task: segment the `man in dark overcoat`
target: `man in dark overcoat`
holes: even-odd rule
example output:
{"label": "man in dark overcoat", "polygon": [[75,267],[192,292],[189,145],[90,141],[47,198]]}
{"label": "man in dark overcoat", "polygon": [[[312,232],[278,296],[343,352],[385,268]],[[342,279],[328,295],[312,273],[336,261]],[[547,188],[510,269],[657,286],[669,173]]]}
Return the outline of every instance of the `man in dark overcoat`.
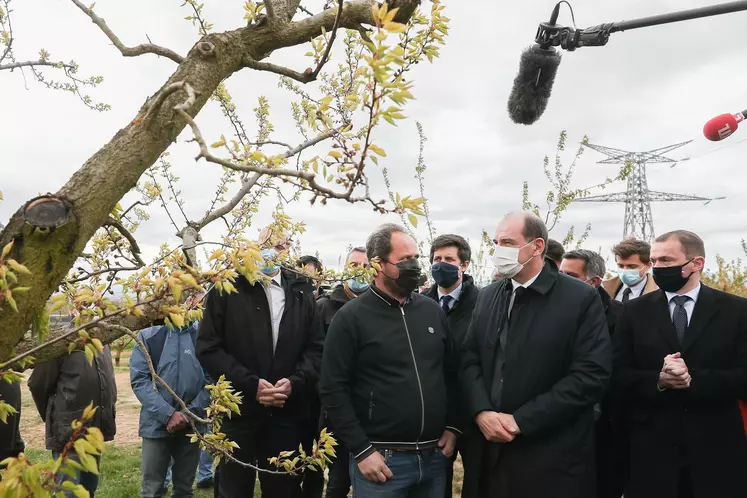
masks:
{"label": "man in dark overcoat", "polygon": [[594,437],[594,405],[603,398],[611,376],[611,345],[604,312],[599,295],[592,287],[558,272],[556,265],[544,262],[548,230],[539,218],[529,213],[514,213],[505,217],[497,228],[493,261],[501,279],[481,291],[463,347],[460,378],[470,414],[475,420],[484,438],[474,438],[466,450],[471,455],[466,461],[480,463],[465,468],[464,497],[536,498],[593,498],[595,494]]}
{"label": "man in dark overcoat", "polygon": [[629,482],[625,492],[625,498],[697,498],[744,497],[747,478],[747,442],[738,403],[747,394],[747,300],[705,286],[699,281],[706,260],[703,239],[691,232],[680,230],[661,235],[652,246],[653,277],[660,290],[645,295],[625,305],[614,337],[614,359],[613,394],[621,396],[627,408],[631,433]]}

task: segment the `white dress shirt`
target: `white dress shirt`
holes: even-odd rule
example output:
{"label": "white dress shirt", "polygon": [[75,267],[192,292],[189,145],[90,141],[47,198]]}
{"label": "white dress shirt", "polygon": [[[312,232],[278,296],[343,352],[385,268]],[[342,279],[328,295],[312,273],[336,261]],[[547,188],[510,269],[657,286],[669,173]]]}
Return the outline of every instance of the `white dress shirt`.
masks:
{"label": "white dress shirt", "polygon": [[623,283],[623,284],[616,296],[615,301],[622,302],[624,292],[627,288],[631,289],[630,299],[634,299],[640,297],[647,283],[649,277],[647,274],[642,280],[633,286],[630,287]]}
{"label": "white dress shirt", "polygon": [[271,282],[265,287],[265,291],[270,309],[272,326],[273,348],[273,353],[274,353],[278,340],[280,323],[284,312],[285,304],[285,292],[282,286],[281,279],[281,272],[278,272],[275,276],[271,278]]}
{"label": "white dress shirt", "polygon": [[442,293],[441,289],[442,288],[438,287],[437,292],[438,294],[439,304],[443,304],[442,298],[448,295],[452,297],[452,299],[449,304],[449,310],[451,310],[458,300],[460,296],[463,285],[461,282],[451,293],[447,294]]}
{"label": "white dress shirt", "polygon": [[[697,287],[687,293],[682,295],[690,297],[690,299],[685,302],[683,306],[687,314],[688,322],[688,326],[691,320],[695,305],[697,301],[701,287],[700,282]],[[670,318],[673,318],[673,316],[676,305],[673,298],[681,294],[670,292],[666,292],[666,296],[668,301]]]}

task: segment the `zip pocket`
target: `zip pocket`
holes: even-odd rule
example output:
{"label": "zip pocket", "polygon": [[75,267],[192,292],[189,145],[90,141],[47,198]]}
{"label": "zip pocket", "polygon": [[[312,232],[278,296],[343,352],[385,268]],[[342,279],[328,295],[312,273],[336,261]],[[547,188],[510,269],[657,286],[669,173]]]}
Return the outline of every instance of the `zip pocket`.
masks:
{"label": "zip pocket", "polygon": [[372,421],[373,410],[374,406],[374,393],[373,389],[370,393],[369,399],[369,403],[368,418],[369,422]]}

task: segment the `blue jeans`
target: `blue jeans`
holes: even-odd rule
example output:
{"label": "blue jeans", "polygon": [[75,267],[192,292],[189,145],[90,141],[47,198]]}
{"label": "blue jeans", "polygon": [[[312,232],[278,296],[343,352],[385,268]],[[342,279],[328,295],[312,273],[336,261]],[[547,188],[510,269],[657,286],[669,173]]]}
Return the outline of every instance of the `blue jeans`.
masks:
{"label": "blue jeans", "polygon": [[418,453],[412,452],[400,452],[388,450],[379,450],[393,475],[390,479],[383,483],[369,481],[360,471],[356,461],[351,458],[350,463],[350,472],[354,498],[384,497],[391,498],[443,498],[445,493],[447,469],[451,464],[451,460],[444,455],[439,448]]}
{"label": "blue jeans", "polygon": [[[93,498],[98,487],[99,481],[99,476],[95,474],[83,471],[77,471],[75,480],[64,474],[60,474],[61,481],[70,481],[76,484],[81,484],[88,491],[91,498]],[[79,463],[79,459],[75,451],[68,453],[68,458]],[[51,456],[55,459],[59,458],[61,453],[53,451]],[[75,495],[71,492],[65,492],[65,496],[68,498],[74,498]],[[98,465],[100,471],[100,457],[95,457]]]}
{"label": "blue jeans", "polygon": [[[213,477],[213,467],[212,469],[213,461],[209,454],[204,451],[201,451],[197,473],[196,482],[199,484]],[[168,488],[171,480],[171,468],[173,464],[173,458],[169,465],[164,483],[164,489]]]}

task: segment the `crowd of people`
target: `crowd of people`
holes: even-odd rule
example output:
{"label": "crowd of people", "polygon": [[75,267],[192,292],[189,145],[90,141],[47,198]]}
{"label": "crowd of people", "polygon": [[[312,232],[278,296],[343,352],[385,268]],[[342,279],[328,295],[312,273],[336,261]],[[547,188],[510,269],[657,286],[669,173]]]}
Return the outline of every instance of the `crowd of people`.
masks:
{"label": "crowd of people", "polygon": [[[174,498],[190,498],[199,466],[198,487],[213,488],[216,498],[250,497],[258,478],[262,496],[274,498],[368,497],[439,498],[451,496],[454,461],[460,454],[464,471],[463,498],[704,498],[742,496],[747,486],[747,437],[739,403],[747,398],[747,300],[708,287],[700,282],[706,255],[702,238],[684,229],[663,234],[652,243],[626,238],[613,248],[617,274],[609,280],[603,256],[586,248],[567,251],[549,236],[544,222],[530,213],[510,213],[499,222],[494,241],[495,282],[480,289],[468,273],[473,255],[466,239],[453,233],[434,238],[429,256],[433,287],[419,290],[423,275],[416,242],[401,225],[387,224],[375,229],[363,247],[354,247],[347,256],[346,267],[365,269],[376,263],[373,279],[355,276],[324,293],[314,278],[324,270],[317,257],[302,257],[294,269],[280,263],[292,244],[286,234],[261,233],[264,280],[253,284],[240,275],[234,293],[207,292],[202,321],[178,330],[158,324],[139,333],[157,372],[196,415],[203,415],[210,399],[204,386],[223,375],[244,397],[240,415],[225,419],[222,430],[237,446],[235,458],[273,471],[269,459],[301,445],[310,449],[322,426],[331,431],[339,444],[327,474],[310,471],[293,474],[259,472],[224,458],[213,474],[209,458],[185,437],[192,429],[171,393],[153,382],[144,352],[136,345],[130,364],[132,389],[142,404],[139,431],[143,439],[141,498],[164,497],[170,472]],[[55,454],[69,437],[70,422],[93,399],[100,408],[94,421],[109,439],[113,438],[116,392],[108,349],[90,366],[81,352],[34,369],[28,385],[47,428],[47,447]],[[94,494],[97,476],[83,472],[76,479]],[[4,449],[21,451],[22,441],[14,435]],[[199,306],[201,296],[193,296],[187,306]]]}

